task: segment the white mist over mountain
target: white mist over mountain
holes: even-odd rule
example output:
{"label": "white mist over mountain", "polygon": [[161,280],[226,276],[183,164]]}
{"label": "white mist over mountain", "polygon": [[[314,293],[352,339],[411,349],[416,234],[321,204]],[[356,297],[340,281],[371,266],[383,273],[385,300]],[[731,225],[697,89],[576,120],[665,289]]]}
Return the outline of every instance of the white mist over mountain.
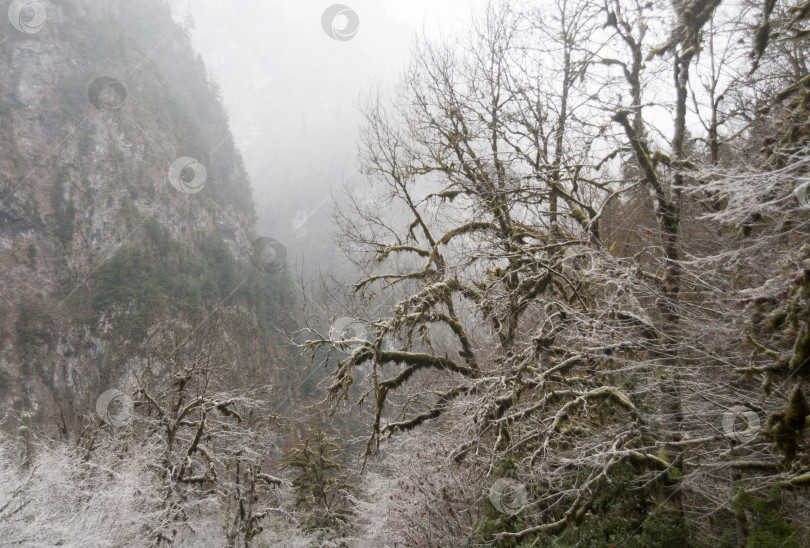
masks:
{"label": "white mist over mountain", "polygon": [[[462,27],[481,0],[383,0],[356,0],[346,4],[359,18],[359,30],[351,39],[343,41],[331,38],[322,26],[322,16],[332,3],[320,1],[287,2],[206,0],[175,0],[171,3],[177,20],[188,22],[194,44],[220,88],[237,145],[241,150],[254,187],[260,230],[284,242],[294,260],[304,257],[311,264],[331,256],[328,222],[332,193],[340,193],[344,183],[361,188],[366,184],[357,171],[357,149],[360,120],[358,106],[372,85],[392,86],[407,63],[416,34],[423,31],[432,36],[444,36]],[[338,31],[350,22],[342,14],[334,21]]]}

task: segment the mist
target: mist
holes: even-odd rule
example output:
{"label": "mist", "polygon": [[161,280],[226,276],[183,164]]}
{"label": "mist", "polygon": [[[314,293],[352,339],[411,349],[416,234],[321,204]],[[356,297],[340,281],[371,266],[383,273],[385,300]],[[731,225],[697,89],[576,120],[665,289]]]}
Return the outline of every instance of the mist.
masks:
{"label": "mist", "polygon": [[[482,2],[478,0],[445,0],[438,2],[357,1],[347,6],[357,14],[359,25],[353,36],[335,39],[324,30],[323,21],[329,2],[272,2],[250,0],[237,4],[223,0],[192,1],[176,0],[171,3],[175,18],[190,30],[193,45],[206,64],[208,72],[219,87],[236,145],[242,154],[251,179],[258,216],[257,229],[285,243],[292,264],[302,265],[307,272],[322,267],[330,270],[338,259],[332,246],[330,213],[335,199],[341,200],[346,187],[361,190],[368,184],[358,170],[357,159],[362,100],[374,89],[391,90],[408,62],[413,43],[420,33],[435,39],[461,30]],[[350,22],[338,15],[335,25],[338,31]]]}
{"label": "mist", "polygon": [[53,546],[380,548],[384,547],[810,547],[810,20],[810,0],[734,2],[730,0],[358,0],[293,2],[197,0],[0,0],[7,20],[0,22],[0,403],[0,545]]}

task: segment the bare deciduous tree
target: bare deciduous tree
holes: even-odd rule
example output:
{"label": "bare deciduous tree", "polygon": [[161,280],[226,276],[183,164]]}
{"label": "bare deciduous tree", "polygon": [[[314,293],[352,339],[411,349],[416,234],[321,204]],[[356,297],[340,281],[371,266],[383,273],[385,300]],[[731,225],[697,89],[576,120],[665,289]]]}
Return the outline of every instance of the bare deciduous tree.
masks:
{"label": "bare deciduous tree", "polygon": [[[707,511],[736,515],[731,505],[741,470],[778,470],[763,455],[771,446],[765,435],[743,440],[736,430],[734,408],[746,404],[754,414],[773,405],[772,397],[738,375],[744,359],[738,332],[747,315],[735,303],[742,285],[734,276],[752,274],[753,265],[737,270],[708,268],[700,258],[734,249],[737,235],[717,222],[735,220],[768,193],[763,185],[742,190],[744,196],[728,197],[734,186],[716,181],[719,166],[735,162],[721,153],[723,143],[736,143],[754,131],[738,98],[756,95],[758,82],[747,75],[746,14],[719,12],[720,0],[662,7],[630,2],[591,3],[560,0],[541,12],[504,3],[490,6],[461,50],[422,40],[395,98],[371,97],[361,155],[366,174],[384,191],[384,205],[338,213],[343,248],[366,274],[353,285],[357,295],[386,295],[398,301],[391,311],[373,319],[374,340],[351,340],[352,353],[338,360],[328,392],[336,402],[348,398],[356,373],[366,367],[360,403],[370,399],[375,411],[366,457],[388,436],[438,420],[460,440],[452,458],[469,463],[494,480],[506,459],[516,461],[509,474],[527,485],[530,495],[523,529],[495,534],[496,540],[560,533],[598,511],[594,506],[619,481],[632,491],[653,490],[649,508],[631,518],[638,534],[646,518],[662,511],[673,525],[674,541],[687,543],[684,519],[700,522],[692,534],[712,534]],[[792,454],[804,425],[802,382],[796,384],[784,415],[769,418],[778,447]],[[307,348],[333,348],[337,343],[324,336],[306,342]],[[745,515],[736,510],[738,543],[746,543]],[[638,227],[618,217],[635,206],[640,213]],[[798,465],[784,482],[802,484],[804,469]],[[759,343],[755,354],[774,358],[773,347]],[[754,491],[776,481],[772,473],[767,481],[750,483]],[[671,128],[662,125],[663,113],[671,114]],[[796,344],[784,359],[802,355]]]}

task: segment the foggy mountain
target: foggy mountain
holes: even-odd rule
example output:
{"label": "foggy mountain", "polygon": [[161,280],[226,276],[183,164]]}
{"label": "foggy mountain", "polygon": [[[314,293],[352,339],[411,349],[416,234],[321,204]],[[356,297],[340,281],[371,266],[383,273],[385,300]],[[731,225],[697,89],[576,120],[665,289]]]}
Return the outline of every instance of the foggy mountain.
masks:
{"label": "foggy mountain", "polygon": [[0,546],[459,547],[810,547],[810,237],[810,0],[653,2],[573,0],[359,0],[353,3],[196,0],[3,0],[0,30],[0,403]]}
{"label": "foggy mountain", "polygon": [[323,29],[322,16],[327,4],[311,1],[295,3],[243,2],[237,7],[226,1],[195,2],[177,1],[172,3],[175,20],[189,25],[193,43],[218,85],[231,122],[231,127],[254,185],[260,228],[287,243],[294,261],[305,260],[310,271],[318,266],[332,269],[337,258],[331,239],[329,218],[334,199],[342,199],[344,185],[363,190],[369,185],[360,174],[357,159],[361,119],[357,108],[373,86],[390,87],[405,67],[413,38],[420,29],[450,28],[471,14],[473,2],[459,2],[456,10],[438,21],[423,18],[434,11],[417,3],[408,7],[409,21],[384,2],[368,1],[351,4],[359,22],[357,33],[348,41],[333,40]]}

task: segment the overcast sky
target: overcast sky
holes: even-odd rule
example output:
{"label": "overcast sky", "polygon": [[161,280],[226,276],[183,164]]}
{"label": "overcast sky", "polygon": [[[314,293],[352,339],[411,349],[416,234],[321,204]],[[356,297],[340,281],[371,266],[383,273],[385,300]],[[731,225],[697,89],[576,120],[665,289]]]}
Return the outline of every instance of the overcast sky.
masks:
{"label": "overcast sky", "polygon": [[[317,245],[309,239],[315,237],[322,242],[330,191],[338,190],[345,179],[356,186],[364,184],[356,170],[359,100],[372,84],[392,85],[405,65],[417,32],[446,37],[462,28],[476,6],[482,5],[484,0],[343,0],[359,17],[359,30],[349,41],[333,40],[322,27],[322,15],[334,2],[306,0],[283,2],[264,0],[172,0],[175,17],[182,22],[189,16],[193,22],[192,41],[219,85],[238,147],[242,150],[253,183],[258,209],[260,231],[290,243],[288,247]],[[349,20],[341,15],[336,22],[338,32]]]}

